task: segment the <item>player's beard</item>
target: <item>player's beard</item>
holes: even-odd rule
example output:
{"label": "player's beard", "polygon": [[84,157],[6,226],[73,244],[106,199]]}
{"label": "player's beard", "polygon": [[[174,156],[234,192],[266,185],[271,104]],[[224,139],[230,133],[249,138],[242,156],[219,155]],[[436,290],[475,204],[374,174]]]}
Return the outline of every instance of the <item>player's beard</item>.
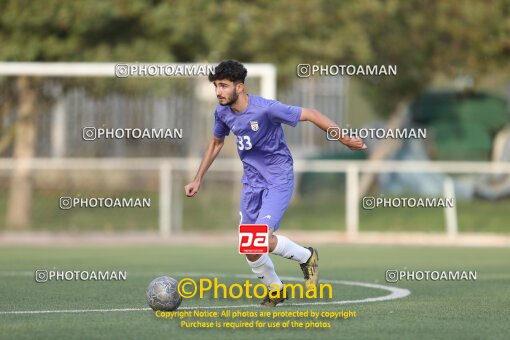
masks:
{"label": "player's beard", "polygon": [[220,104],[220,105],[225,106],[230,106],[234,104],[235,104],[238,99],[239,96],[238,95],[234,90],[231,97],[229,98],[228,102],[224,104]]}

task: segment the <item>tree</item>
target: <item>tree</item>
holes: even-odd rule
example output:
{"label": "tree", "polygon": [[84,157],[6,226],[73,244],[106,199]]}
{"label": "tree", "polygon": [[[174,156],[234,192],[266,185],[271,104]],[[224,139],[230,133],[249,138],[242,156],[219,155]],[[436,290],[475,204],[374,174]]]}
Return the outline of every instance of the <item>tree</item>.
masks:
{"label": "tree", "polygon": [[[362,77],[368,98],[381,116],[387,116],[405,99],[415,97],[439,75],[473,74],[508,70],[507,62],[510,52],[510,0],[483,2],[471,0],[463,1],[416,0],[410,1],[384,0],[341,1],[327,0],[296,1],[284,0],[280,1],[260,0],[250,1],[164,0],[68,1],[50,0],[44,1],[8,0],[0,3],[0,61],[116,61],[171,62],[216,61],[227,58],[234,58],[247,62],[269,62],[278,65],[280,84],[296,78],[296,64],[303,63],[341,64],[394,64],[398,66],[398,77]],[[16,83],[21,92],[16,95],[19,119],[15,139],[11,127],[1,127],[4,136],[0,136],[0,151],[10,141],[14,140],[14,151],[15,159],[33,156],[34,143],[26,141],[18,134],[21,129],[34,130],[37,113],[34,108],[28,109],[24,98],[42,98],[39,90],[45,83],[28,78],[24,80],[7,79],[0,83],[4,89],[12,88]],[[20,201],[29,200],[30,187],[26,177],[18,177],[19,183],[11,185],[11,196]],[[28,203],[23,209],[9,211],[12,225],[24,225],[28,223],[22,215],[30,216]],[[0,107],[9,110],[16,98],[7,96]]]}
{"label": "tree", "polygon": [[[144,14],[153,7],[152,1],[118,1],[112,4],[107,2],[91,1],[63,2],[56,0],[42,1],[8,1],[0,3],[0,40],[2,44],[0,51],[0,59],[6,61],[76,61],[143,60],[173,60],[169,49],[160,43],[162,37],[152,34],[151,23],[146,20]],[[9,140],[13,142],[13,158],[18,161],[11,178],[7,218],[7,224],[12,228],[25,228],[30,224],[32,193],[32,185],[29,172],[24,163],[34,157],[37,135],[38,108],[43,98],[41,91],[45,80],[27,77],[3,79],[0,85],[5,91],[4,103],[16,101],[17,120],[13,130],[9,127],[4,127],[4,131],[11,133],[0,138],[5,146]],[[8,89],[17,86],[16,96],[9,95]],[[11,110],[11,105],[2,105],[4,110]]]}

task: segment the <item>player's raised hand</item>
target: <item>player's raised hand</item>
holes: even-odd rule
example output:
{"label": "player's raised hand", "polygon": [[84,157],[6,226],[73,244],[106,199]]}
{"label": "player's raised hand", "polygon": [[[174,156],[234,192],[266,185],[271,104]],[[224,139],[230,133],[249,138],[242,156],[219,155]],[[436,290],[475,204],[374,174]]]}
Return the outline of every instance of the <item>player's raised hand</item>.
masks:
{"label": "player's raised hand", "polygon": [[195,196],[198,192],[200,187],[200,182],[194,181],[184,186],[186,196],[191,197]]}
{"label": "player's raised hand", "polygon": [[363,140],[361,138],[345,136],[344,137],[339,139],[339,141],[348,147],[352,150],[358,150],[367,149],[367,147]]}
{"label": "player's raised hand", "polygon": [[314,109],[303,108],[299,120],[302,121],[307,121],[311,122],[324,131],[328,133],[328,140],[337,140],[342,143],[348,147],[352,150],[360,150],[368,148],[361,138],[354,137],[350,137],[346,135],[343,136],[340,132],[341,130],[336,123],[320,112]]}

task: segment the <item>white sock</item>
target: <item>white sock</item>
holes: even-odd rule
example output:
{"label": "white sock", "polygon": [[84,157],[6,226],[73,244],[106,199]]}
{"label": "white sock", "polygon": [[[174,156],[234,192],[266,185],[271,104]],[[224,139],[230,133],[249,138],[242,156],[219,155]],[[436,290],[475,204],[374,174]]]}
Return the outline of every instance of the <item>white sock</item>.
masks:
{"label": "white sock", "polygon": [[310,250],[299,245],[290,240],[284,236],[279,235],[275,235],[277,238],[277,244],[275,248],[271,253],[290,259],[297,261],[301,264],[305,263],[310,258],[311,254]]}
{"label": "white sock", "polygon": [[268,254],[263,254],[259,259],[254,262],[252,262],[247,259],[247,261],[253,273],[267,286],[269,290],[273,290],[277,288],[275,288],[274,284],[276,284],[281,288],[283,287],[283,283],[278,277],[275,271],[274,265]]}

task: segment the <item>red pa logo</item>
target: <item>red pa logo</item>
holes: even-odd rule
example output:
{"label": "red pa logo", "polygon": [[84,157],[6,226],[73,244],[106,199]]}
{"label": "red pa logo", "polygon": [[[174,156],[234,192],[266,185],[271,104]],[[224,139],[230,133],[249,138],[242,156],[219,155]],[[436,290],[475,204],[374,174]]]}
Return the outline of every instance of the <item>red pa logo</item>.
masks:
{"label": "red pa logo", "polygon": [[262,224],[241,224],[239,227],[239,254],[266,254],[269,252],[268,235],[269,230],[268,225]]}

